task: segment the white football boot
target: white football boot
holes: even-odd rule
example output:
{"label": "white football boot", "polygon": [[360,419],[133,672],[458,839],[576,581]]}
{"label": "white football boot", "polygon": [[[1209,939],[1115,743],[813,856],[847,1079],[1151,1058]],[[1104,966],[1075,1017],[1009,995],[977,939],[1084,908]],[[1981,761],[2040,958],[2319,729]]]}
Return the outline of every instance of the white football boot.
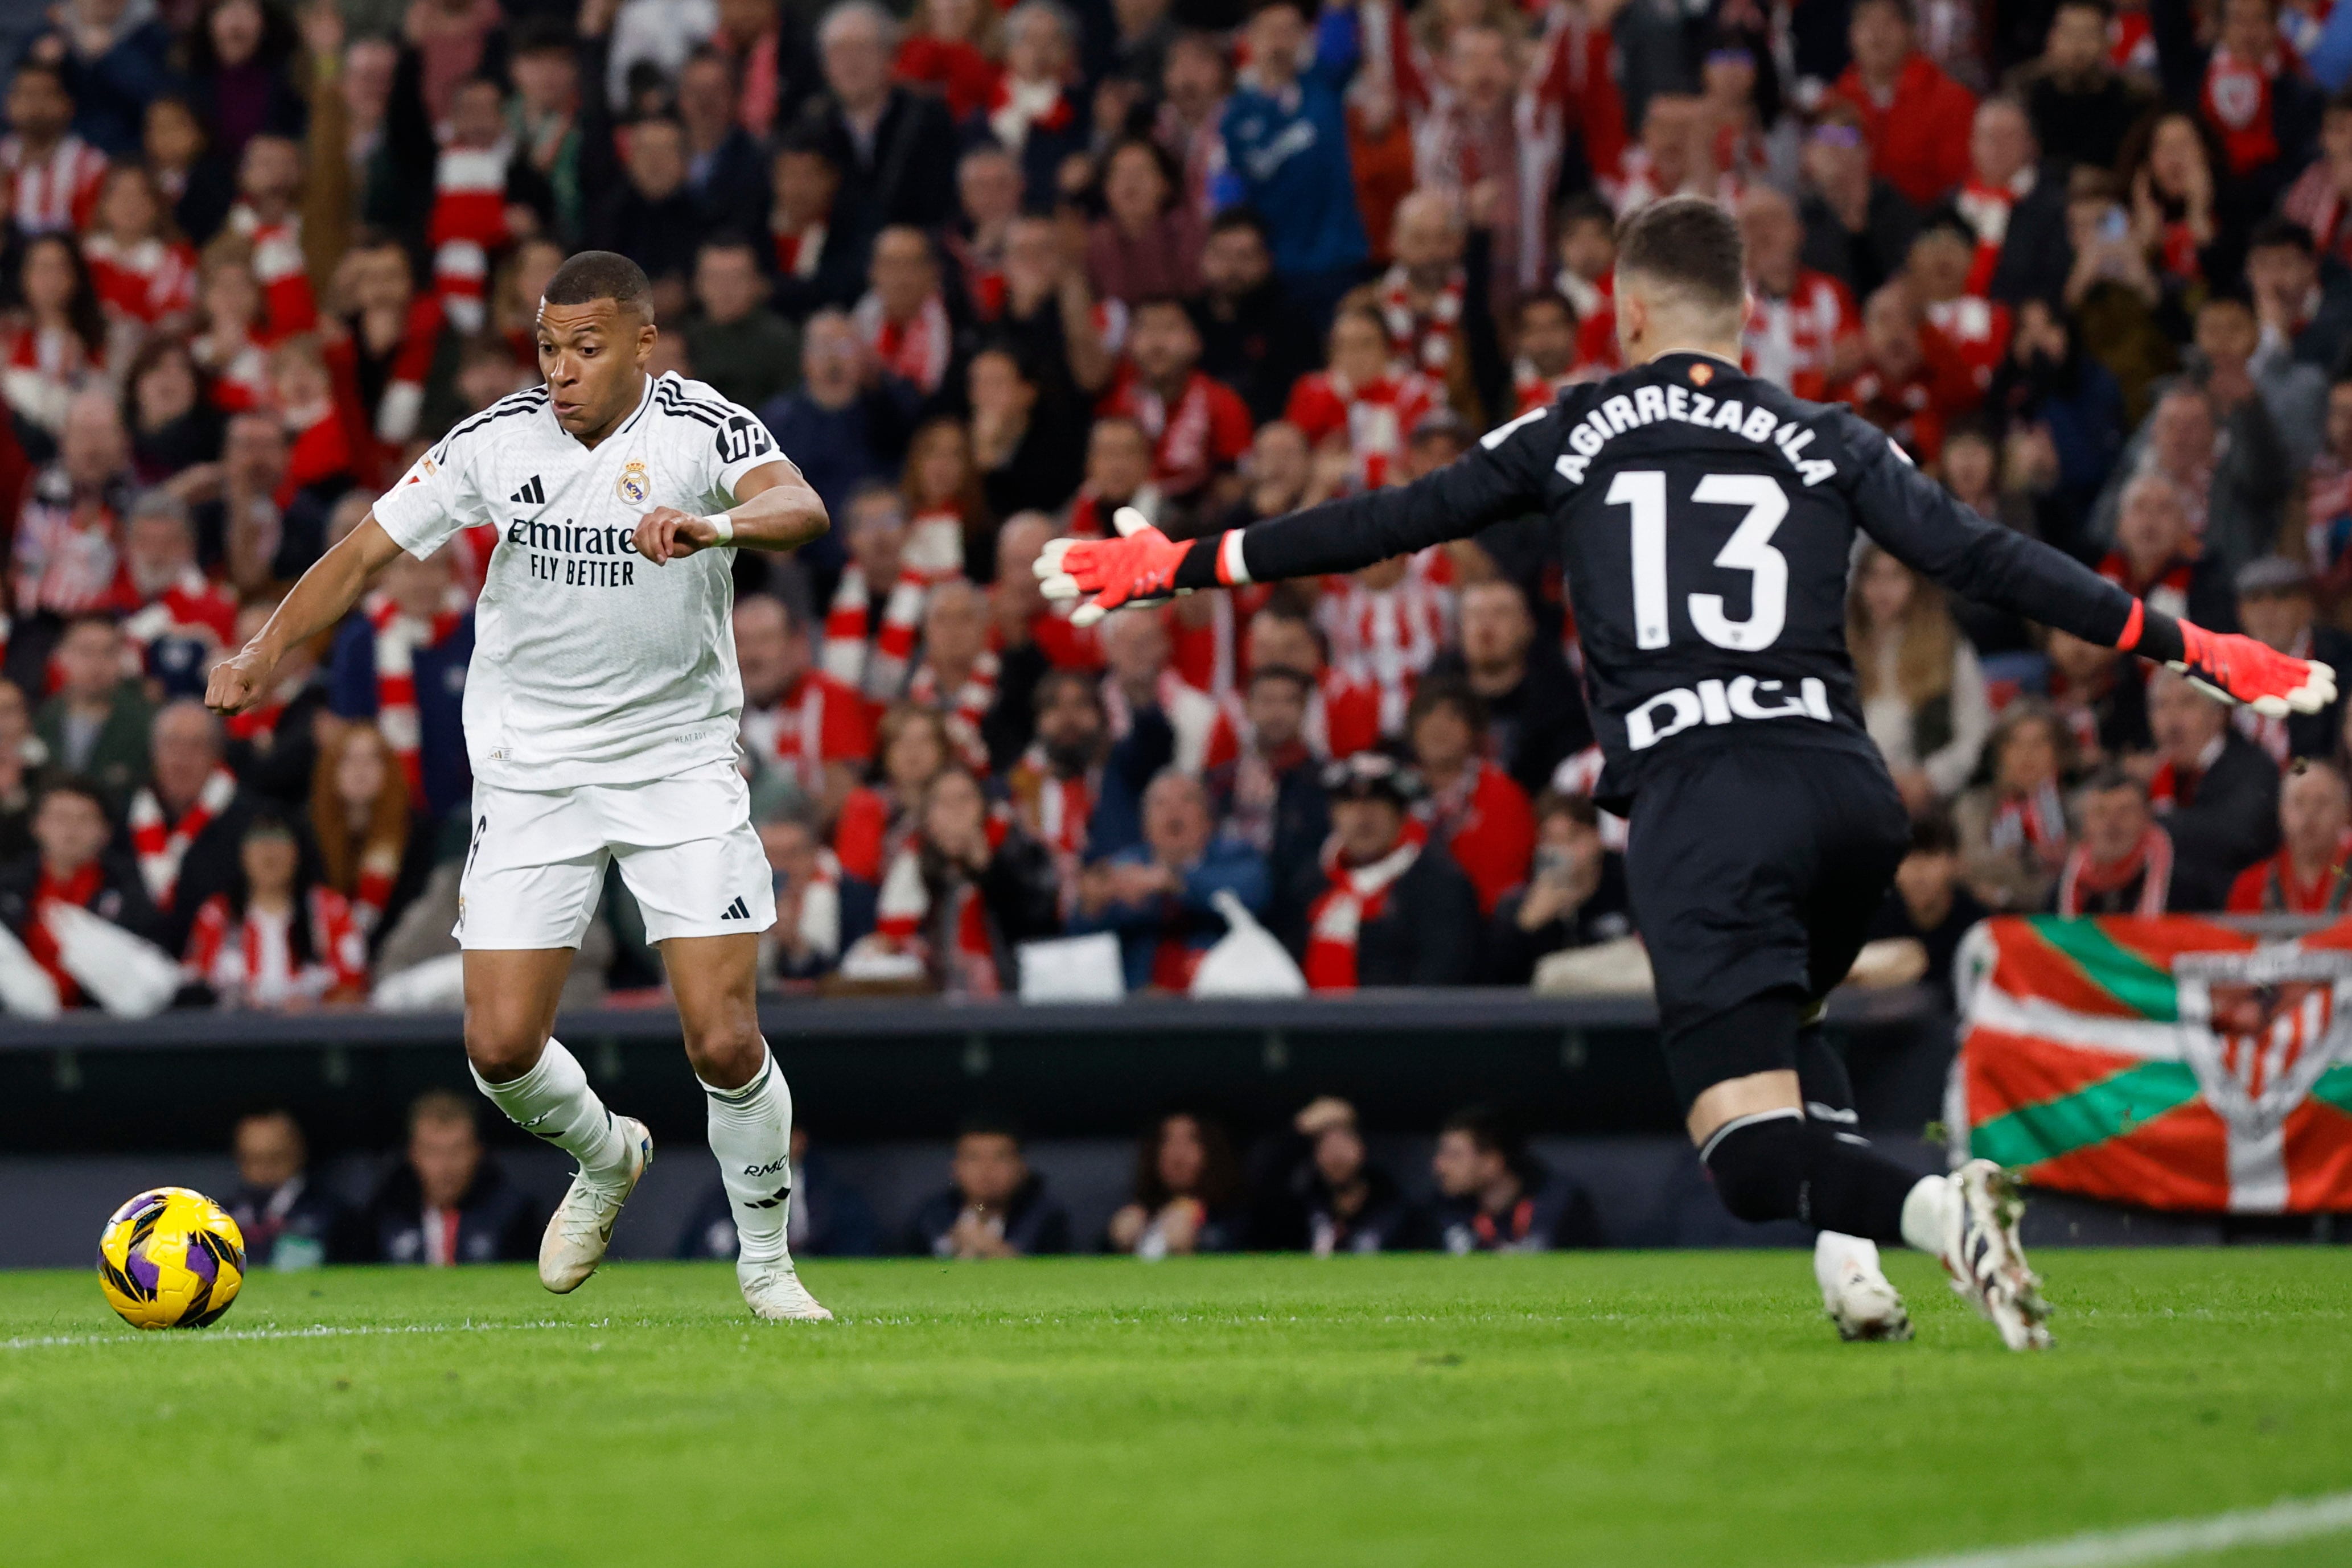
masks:
{"label": "white football boot", "polygon": [[1822,1291],[1825,1311],[1844,1341],[1900,1342],[1913,1338],[1913,1328],[1900,1295],[1884,1275],[1876,1244],[1865,1239],[1824,1230],[1818,1237],[1813,1268]]}
{"label": "white football boot", "polygon": [[815,1300],[799,1280],[793,1264],[789,1258],[774,1263],[758,1264],[738,1260],[738,1275],[744,1297],[755,1315],[766,1321],[833,1322],[834,1314]]}
{"label": "white football boot", "polygon": [[2017,1231],[2023,1204],[2007,1173],[1991,1160],[1969,1160],[1949,1176],[1943,1260],[1956,1291],[1997,1328],[2005,1344],[2013,1351],[2046,1349],[2052,1342],[2047,1323],[2049,1309],[2040,1293],[2040,1282],[2026,1263]]}
{"label": "white football boot", "polygon": [[539,1272],[543,1287],[552,1293],[570,1293],[594,1273],[607,1249],[617,1214],[654,1159],[654,1147],[646,1125],[633,1117],[616,1117],[616,1124],[626,1143],[629,1159],[625,1185],[614,1193],[591,1184],[584,1173],[578,1173],[545,1228],[539,1255]]}

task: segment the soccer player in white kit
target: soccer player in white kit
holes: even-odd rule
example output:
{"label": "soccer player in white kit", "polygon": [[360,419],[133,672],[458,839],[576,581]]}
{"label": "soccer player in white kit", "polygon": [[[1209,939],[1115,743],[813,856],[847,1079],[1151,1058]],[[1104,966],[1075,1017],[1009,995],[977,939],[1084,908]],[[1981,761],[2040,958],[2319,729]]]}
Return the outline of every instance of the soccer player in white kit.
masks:
{"label": "soccer player in white kit", "polygon": [[583,252],[558,268],[541,300],[536,340],[545,384],[509,397],[457,426],[375,504],[367,518],[304,575],[250,643],[212,672],[206,702],[222,713],[241,711],[271,689],[278,658],[343,618],[375,571],[402,551],[427,557],[459,529],[488,522],[500,530],[480,597],[463,717],[476,788],[456,934],[463,945],[467,1051],[478,1085],[517,1124],[574,1156],[580,1170],[542,1238],[539,1273],[548,1291],[570,1292],[599,1266],[618,1212],[653,1155],[645,1125],[610,1112],[551,1030],[572,955],[594,914],[607,862],[616,861],[657,946],[681,1016],[686,1052],[707,1093],[709,1135],[740,1239],[739,1279],[753,1312],[778,1321],[830,1318],[799,1281],[787,1249],[791,1096],[760,1030],[755,997],[758,936],[774,923],[772,881],[735,758],[741,695],[730,622],[734,549],[791,550],[826,530],[825,507],[756,419],[702,383],[645,371],[656,338],[647,277],[614,252]]}

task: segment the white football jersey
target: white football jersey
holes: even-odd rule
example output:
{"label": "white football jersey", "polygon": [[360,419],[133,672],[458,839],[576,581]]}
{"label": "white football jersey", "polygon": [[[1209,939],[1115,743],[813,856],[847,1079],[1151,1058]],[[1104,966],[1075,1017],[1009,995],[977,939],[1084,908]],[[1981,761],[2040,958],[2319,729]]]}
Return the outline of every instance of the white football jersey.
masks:
{"label": "white football jersey", "polygon": [[664,504],[696,516],[731,507],[738,479],[782,455],[760,421],[706,385],[671,373],[649,379],[637,411],[593,450],[556,423],[544,385],[512,395],[458,424],[374,505],[373,516],[401,548],[423,559],[461,529],[489,523],[499,530],[477,608],[476,643],[462,711],[474,775],[508,789],[549,790],[590,784],[650,782],[734,754],[742,697],[731,627],[733,548],[711,549],[657,567],[635,553],[630,536],[646,512]]}

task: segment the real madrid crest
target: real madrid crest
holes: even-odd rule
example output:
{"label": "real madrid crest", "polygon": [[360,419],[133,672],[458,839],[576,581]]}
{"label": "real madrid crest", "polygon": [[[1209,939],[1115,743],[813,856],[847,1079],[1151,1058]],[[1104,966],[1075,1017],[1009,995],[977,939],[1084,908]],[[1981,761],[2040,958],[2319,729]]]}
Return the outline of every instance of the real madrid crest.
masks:
{"label": "real madrid crest", "polygon": [[650,483],[648,472],[644,462],[633,459],[624,465],[616,481],[616,493],[621,499],[632,505],[645,506],[650,496]]}

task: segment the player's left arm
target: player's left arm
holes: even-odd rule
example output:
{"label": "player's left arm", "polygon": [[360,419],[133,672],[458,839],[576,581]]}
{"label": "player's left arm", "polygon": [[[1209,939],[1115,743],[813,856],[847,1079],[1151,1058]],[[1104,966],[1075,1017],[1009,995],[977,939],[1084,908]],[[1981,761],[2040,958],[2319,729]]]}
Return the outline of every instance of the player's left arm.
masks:
{"label": "player's left arm", "polygon": [[1471,534],[1542,506],[1544,479],[1559,449],[1556,406],[1523,416],[1491,432],[1461,458],[1411,484],[1338,499],[1235,529],[1180,542],[1169,539],[1131,508],[1121,508],[1113,518],[1121,537],[1107,540],[1050,540],[1034,567],[1048,599],[1086,599],[1071,617],[1076,626],[1091,625],[1110,610],[1202,590],[1346,572]]}
{"label": "player's left arm", "polygon": [[665,506],[645,514],[632,538],[636,551],[656,566],[721,545],[783,552],[809,543],[825,534],[830,523],[824,504],[794,465],[780,455],[738,476],[730,487],[736,504],[721,511],[698,517]]}
{"label": "player's left arm", "polygon": [[1850,414],[1840,433],[1855,463],[1843,478],[1863,529],[1899,560],[1958,593],[2098,643],[2166,664],[2213,695],[2272,716],[2319,711],[2336,697],[2335,674],[2328,664],[2285,656],[2244,635],[2214,632],[2157,611],[2059,549],[1981,517],[1908,463],[1882,434]]}

